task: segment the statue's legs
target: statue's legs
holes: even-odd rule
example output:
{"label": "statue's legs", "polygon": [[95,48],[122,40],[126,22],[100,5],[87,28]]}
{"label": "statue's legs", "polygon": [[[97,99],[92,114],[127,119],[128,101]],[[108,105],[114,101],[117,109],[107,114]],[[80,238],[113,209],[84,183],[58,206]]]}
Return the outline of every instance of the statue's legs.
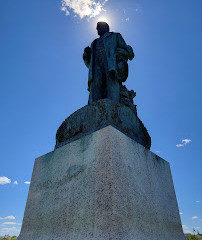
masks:
{"label": "statue's legs", "polygon": [[90,104],[99,100],[100,99],[102,99],[107,98],[106,87],[106,78],[105,80],[104,75],[102,69],[100,65],[96,64],[94,67],[93,76],[93,81],[90,86],[90,90],[89,101],[88,103]]}
{"label": "statue's legs", "polygon": [[113,75],[111,76],[107,70],[106,84],[107,92],[107,98],[111,99],[112,101],[119,102],[120,98],[120,85],[117,79]]}
{"label": "statue's legs", "polygon": [[108,98],[115,102],[119,102],[120,98],[120,87],[119,83],[115,77],[111,77],[108,72],[104,72],[98,67],[97,66],[94,76],[93,81],[90,86],[89,104],[90,104],[99,100],[100,99]]}
{"label": "statue's legs", "polygon": [[97,101],[101,99],[107,98],[113,100],[111,101],[119,102],[120,96],[120,86],[118,81],[115,76],[115,74],[109,74],[108,67],[108,65],[106,57],[105,52],[101,51],[95,55],[95,58],[93,66],[93,81],[90,86],[89,104],[90,104]]}

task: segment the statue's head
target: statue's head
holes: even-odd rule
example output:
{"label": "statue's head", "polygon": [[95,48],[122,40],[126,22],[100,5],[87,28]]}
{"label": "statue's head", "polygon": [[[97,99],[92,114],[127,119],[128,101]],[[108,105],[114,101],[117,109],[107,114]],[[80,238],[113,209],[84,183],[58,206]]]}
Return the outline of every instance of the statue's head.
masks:
{"label": "statue's head", "polygon": [[109,32],[109,25],[105,22],[98,22],[97,25],[97,29],[96,27],[98,34],[99,36],[100,34],[100,36],[108,32]]}

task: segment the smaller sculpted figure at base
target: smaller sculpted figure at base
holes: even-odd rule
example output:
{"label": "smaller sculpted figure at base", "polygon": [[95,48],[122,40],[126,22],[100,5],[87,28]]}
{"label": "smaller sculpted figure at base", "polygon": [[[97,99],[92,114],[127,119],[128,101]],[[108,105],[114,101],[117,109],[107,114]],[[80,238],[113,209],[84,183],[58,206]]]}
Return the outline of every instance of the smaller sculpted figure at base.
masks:
{"label": "smaller sculpted figure at base", "polygon": [[125,85],[120,85],[120,103],[122,103],[129,107],[129,109],[130,107],[132,111],[137,115],[137,105],[134,104],[133,99],[135,98],[136,94],[137,93],[133,91],[135,90],[128,90]]}
{"label": "smaller sculpted figure at base", "polygon": [[128,76],[128,66],[127,61],[134,59],[134,53],[132,47],[126,44],[123,38],[120,33],[109,32],[109,25],[104,22],[97,22],[97,29],[99,37],[92,42],[91,47],[86,47],[84,51],[83,57],[85,64],[89,69],[88,84],[89,95],[89,99],[88,103],[90,104],[97,101],[101,99],[107,98],[113,100],[111,101],[120,102],[120,89],[123,81],[124,83]]}

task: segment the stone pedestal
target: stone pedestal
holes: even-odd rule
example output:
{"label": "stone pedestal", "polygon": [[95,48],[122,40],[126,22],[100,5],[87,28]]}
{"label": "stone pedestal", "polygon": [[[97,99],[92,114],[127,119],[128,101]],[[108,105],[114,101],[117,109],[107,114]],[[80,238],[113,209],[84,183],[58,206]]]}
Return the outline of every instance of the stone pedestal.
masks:
{"label": "stone pedestal", "polygon": [[88,135],[85,135],[78,139],[58,148],[54,151],[47,154],[36,159],[35,163],[23,221],[22,229],[18,240],[94,240],[185,240],[182,229],[175,193],[170,170],[169,163],[159,157],[112,126],[108,126]]}
{"label": "stone pedestal", "polygon": [[110,125],[114,127],[123,133],[142,145],[148,149],[150,149],[151,145],[151,139],[146,128],[138,116],[136,111],[122,103],[113,102],[109,99],[102,99],[94,103],[87,105],[78,110],[69,116],[61,125],[57,131],[56,138],[56,144],[55,148],[60,147],[85,135],[93,132]]}

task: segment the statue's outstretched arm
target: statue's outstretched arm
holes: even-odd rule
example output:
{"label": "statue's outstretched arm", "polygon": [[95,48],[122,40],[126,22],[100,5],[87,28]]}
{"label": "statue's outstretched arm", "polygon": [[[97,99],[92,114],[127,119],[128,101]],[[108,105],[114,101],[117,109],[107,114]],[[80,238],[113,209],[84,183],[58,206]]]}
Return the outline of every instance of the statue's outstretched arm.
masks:
{"label": "statue's outstretched arm", "polygon": [[[121,54],[126,56],[129,60],[132,60],[134,57],[135,56],[133,51],[132,47],[126,44],[125,41],[120,33],[118,33],[118,47],[117,51]],[[118,48],[123,49],[126,51],[119,50],[120,49]]]}
{"label": "statue's outstretched arm", "polygon": [[84,62],[88,69],[90,64],[91,58],[91,48],[89,46],[84,49],[83,58]]}

